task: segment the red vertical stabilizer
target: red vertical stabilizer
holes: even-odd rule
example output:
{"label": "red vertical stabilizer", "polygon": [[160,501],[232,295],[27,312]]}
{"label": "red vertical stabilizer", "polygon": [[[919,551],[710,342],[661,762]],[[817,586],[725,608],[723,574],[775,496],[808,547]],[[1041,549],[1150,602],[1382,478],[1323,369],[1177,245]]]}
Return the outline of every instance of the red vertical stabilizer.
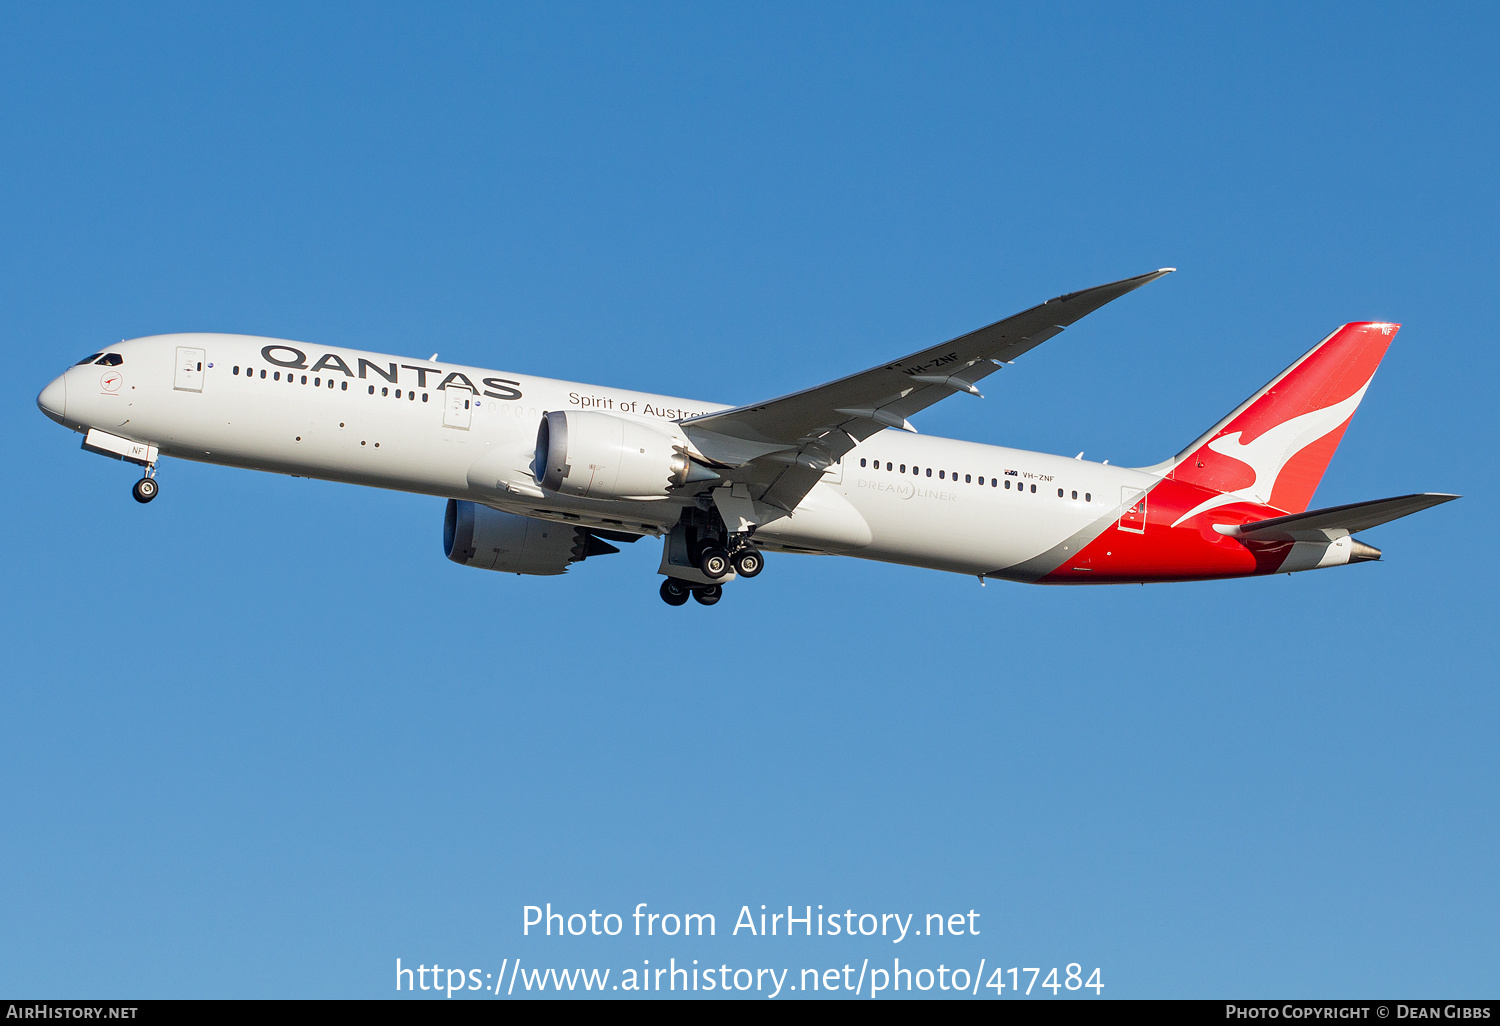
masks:
{"label": "red vertical stabilizer", "polygon": [[[1400,325],[1382,322],[1359,322],[1343,325],[1268,384],[1176,458],[1168,478],[1243,498],[1290,513],[1305,512],[1360,400]],[[1210,501],[1180,518],[1179,523],[1196,513],[1223,503]]]}

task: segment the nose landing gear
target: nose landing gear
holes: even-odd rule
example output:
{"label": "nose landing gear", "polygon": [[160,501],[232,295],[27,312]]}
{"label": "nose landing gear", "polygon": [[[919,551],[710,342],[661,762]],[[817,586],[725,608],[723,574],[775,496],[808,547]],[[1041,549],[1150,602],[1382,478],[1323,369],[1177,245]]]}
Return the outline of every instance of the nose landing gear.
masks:
{"label": "nose landing gear", "polygon": [[159,491],[159,487],[154,477],[154,468],[148,466],[146,475],[135,483],[132,489],[132,494],[135,501],[143,504],[151,502],[157,495]]}

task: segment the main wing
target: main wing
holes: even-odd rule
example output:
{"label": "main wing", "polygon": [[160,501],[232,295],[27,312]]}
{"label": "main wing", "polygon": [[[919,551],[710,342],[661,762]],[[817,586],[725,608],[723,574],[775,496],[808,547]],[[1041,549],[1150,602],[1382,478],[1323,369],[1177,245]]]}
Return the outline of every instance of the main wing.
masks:
{"label": "main wing", "polygon": [[701,455],[724,470],[726,481],[747,486],[749,497],[784,513],[793,510],[829,466],[863,440],[890,426],[913,430],[907,418],[958,391],[978,395],[977,382],[1109,302],[1174,270],[1164,269],[1064,295],[950,341],[836,381],[760,403],[688,419],[680,424]]}

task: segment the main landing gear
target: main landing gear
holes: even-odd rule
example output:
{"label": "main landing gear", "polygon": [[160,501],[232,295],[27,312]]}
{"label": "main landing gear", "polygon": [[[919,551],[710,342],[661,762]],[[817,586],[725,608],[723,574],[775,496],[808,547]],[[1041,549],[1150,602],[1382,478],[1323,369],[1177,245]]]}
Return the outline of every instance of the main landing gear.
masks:
{"label": "main landing gear", "polygon": [[661,584],[661,598],[669,605],[682,606],[691,598],[705,606],[717,604],[722,596],[722,584],[731,574],[748,579],[759,575],[765,567],[765,555],[752,541],[754,526],[742,532],[730,532],[717,512],[700,496],[700,506],[685,508],[679,522],[668,534],[665,540],[661,572],[666,578]]}
{"label": "main landing gear", "polygon": [[764,568],[764,557],[748,540],[748,536],[741,536],[744,540],[728,550],[713,544],[705,547],[699,557],[698,568],[705,576],[716,580],[727,576],[731,570],[739,577],[751,578],[759,574]]}
{"label": "main landing gear", "polygon": [[672,606],[684,606],[690,597],[696,599],[701,605],[710,606],[716,604],[722,596],[722,586],[717,584],[705,585],[691,585],[679,579],[668,577],[662,583],[660,593],[663,601]]}
{"label": "main landing gear", "polygon": [[135,483],[132,489],[133,498],[139,503],[145,504],[151,502],[158,494],[159,488],[154,475],[154,467],[148,466],[146,470],[146,475]]}

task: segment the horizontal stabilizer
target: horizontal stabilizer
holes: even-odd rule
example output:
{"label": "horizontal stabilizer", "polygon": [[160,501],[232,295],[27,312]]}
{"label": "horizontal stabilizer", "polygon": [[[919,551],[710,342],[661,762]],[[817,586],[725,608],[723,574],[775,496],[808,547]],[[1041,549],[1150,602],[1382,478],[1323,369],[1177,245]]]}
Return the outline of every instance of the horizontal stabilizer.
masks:
{"label": "horizontal stabilizer", "polygon": [[1295,541],[1331,540],[1375,527],[1388,522],[1461,497],[1443,493],[1420,493],[1333,507],[1238,525],[1213,525],[1216,532],[1230,537],[1258,541],[1290,540]]}

